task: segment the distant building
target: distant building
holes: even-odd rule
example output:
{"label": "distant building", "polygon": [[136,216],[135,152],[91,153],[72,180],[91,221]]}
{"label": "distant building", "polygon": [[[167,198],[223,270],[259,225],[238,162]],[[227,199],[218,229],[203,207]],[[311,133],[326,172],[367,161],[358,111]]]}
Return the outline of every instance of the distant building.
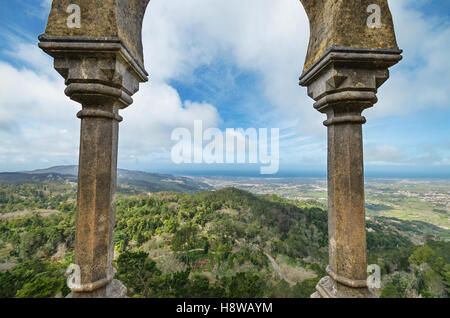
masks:
{"label": "distant building", "polygon": [[442,240],[441,237],[440,237],[433,235],[427,235],[423,237],[423,238],[426,244],[427,243],[431,241],[440,241]]}

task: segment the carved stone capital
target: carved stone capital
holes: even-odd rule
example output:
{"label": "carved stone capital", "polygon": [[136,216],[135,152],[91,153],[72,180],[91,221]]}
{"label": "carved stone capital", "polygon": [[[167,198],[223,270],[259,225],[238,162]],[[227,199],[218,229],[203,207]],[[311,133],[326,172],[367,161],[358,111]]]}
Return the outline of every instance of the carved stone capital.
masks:
{"label": "carved stone capital", "polygon": [[148,81],[148,74],[132,56],[120,39],[108,38],[97,39],[53,37],[41,34],[39,47],[54,58],[54,67],[65,80],[67,87],[65,91],[66,95],[75,101],[80,103],[85,107],[97,107],[106,105],[118,109],[122,109],[130,105],[133,101],[132,97],[139,89],[139,83]]}
{"label": "carved stone capital", "polygon": [[363,110],[372,107],[377,101],[376,95],[379,87],[390,77],[388,68],[401,60],[400,50],[384,49],[358,49],[338,47],[332,47],[326,51],[325,55],[307,70],[300,79],[300,85],[307,86],[309,96],[316,101],[314,108],[327,115],[328,119],[323,123],[327,126],[335,124],[354,123],[362,124],[367,121],[361,114]]}

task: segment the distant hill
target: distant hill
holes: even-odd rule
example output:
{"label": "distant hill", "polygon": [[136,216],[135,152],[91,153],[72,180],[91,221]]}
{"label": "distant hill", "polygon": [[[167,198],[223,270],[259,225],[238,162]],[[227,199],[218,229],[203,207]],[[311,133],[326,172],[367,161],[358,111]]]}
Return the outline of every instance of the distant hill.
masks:
{"label": "distant hill", "polygon": [[78,166],[76,165],[66,165],[62,166],[56,166],[45,169],[39,169],[31,171],[24,171],[24,173],[33,174],[49,174],[56,173],[62,175],[66,175],[77,176],[78,174]]}
{"label": "distant hill", "polygon": [[56,173],[40,173],[16,172],[5,172],[0,174],[0,183],[7,184],[17,185],[24,184],[36,184],[41,183],[47,181],[51,182],[66,181],[76,181],[76,177],[69,175],[64,175]]}
{"label": "distant hill", "polygon": [[[172,191],[176,192],[193,193],[212,189],[209,185],[186,177],[182,177],[165,174],[146,173],[147,172],[118,169],[118,192],[132,193],[136,190],[149,192]],[[0,183],[9,184],[21,184],[26,183],[35,184],[50,181],[77,182],[78,166],[72,165],[66,166],[58,166],[30,171],[16,172],[10,172],[0,173]]]}

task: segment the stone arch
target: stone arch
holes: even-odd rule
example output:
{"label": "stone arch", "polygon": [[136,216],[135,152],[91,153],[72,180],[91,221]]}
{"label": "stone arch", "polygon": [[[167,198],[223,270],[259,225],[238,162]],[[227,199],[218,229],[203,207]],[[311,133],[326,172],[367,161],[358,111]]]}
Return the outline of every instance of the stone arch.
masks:
{"label": "stone arch", "polygon": [[[311,67],[329,48],[336,47],[383,49],[389,49],[398,50],[393,23],[387,0],[363,0],[355,1],[333,0],[300,0],[308,16],[310,25],[310,38],[307,56],[304,67],[304,71]],[[143,48],[141,39],[143,18],[150,0],[54,0],[45,33],[40,38],[42,42],[50,42],[56,39],[69,39],[73,42],[82,42],[86,40],[93,42],[102,39],[116,40],[121,42],[142,69],[144,69]],[[67,8],[72,4],[77,4],[81,9],[82,19],[80,28],[68,28],[67,23],[68,15]],[[367,27],[368,11],[369,6],[375,4],[380,8],[382,24],[380,28],[373,28]]]}
{"label": "stone arch", "polygon": [[[82,120],[79,163],[77,220],[75,250],[75,260],[79,282],[72,286],[72,297],[120,297],[126,295],[126,288],[114,278],[114,269],[112,265],[117,161],[118,127],[120,120],[119,110],[133,103],[132,95],[138,91],[140,83],[148,81],[148,74],[145,70],[141,36],[143,19],[149,0],[53,0],[45,33],[39,37],[39,46],[54,59],[54,67],[66,80],[66,95],[83,106],[77,116]],[[316,101],[314,107],[328,117],[324,124],[328,127],[328,158],[329,244],[330,264],[327,269],[329,275],[319,283],[314,297],[369,297],[370,293],[367,287],[362,136],[362,125],[366,120],[360,113],[377,102],[376,91],[389,77],[388,69],[402,58],[396,41],[393,23],[387,0],[300,0],[308,16],[310,25],[310,38],[307,55],[300,84],[308,87],[308,95]]]}

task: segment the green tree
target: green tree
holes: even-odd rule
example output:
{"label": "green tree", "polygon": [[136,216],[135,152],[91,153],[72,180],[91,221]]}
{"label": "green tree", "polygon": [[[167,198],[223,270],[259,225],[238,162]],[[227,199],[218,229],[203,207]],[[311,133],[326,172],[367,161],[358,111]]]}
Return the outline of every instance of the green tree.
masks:
{"label": "green tree", "polygon": [[260,276],[241,272],[232,277],[228,287],[227,296],[229,298],[258,298],[264,296],[265,284],[264,280],[262,280]]}
{"label": "green tree", "polygon": [[301,283],[297,283],[293,288],[293,297],[296,298],[310,298],[311,295],[316,291],[316,287],[320,279],[320,277],[315,277],[317,278],[311,278],[303,280]]}
{"label": "green tree", "polygon": [[54,297],[58,292],[62,292],[63,297],[71,291],[67,287],[63,273],[68,264],[66,263],[52,263],[45,261],[33,260],[31,261],[25,261],[15,266],[12,270],[0,273],[0,298],[23,297],[30,298],[34,297],[39,298]]}
{"label": "green tree", "polygon": [[425,275],[425,279],[426,291],[424,292],[424,296],[432,298],[442,298],[446,297],[446,289],[443,281],[441,276],[436,272],[433,270],[429,270]]}
{"label": "green tree", "polygon": [[390,283],[386,285],[382,291],[380,298],[401,298],[401,297],[395,286],[391,283]]}
{"label": "green tree", "polygon": [[207,298],[214,297],[213,292],[210,288],[209,284],[209,280],[206,276],[202,275],[196,274],[191,279],[189,286],[189,294],[188,292],[189,297],[196,298]]}
{"label": "green tree", "polygon": [[130,288],[133,293],[147,297],[151,296],[152,292],[156,292],[157,287],[159,286],[161,273],[156,266],[156,263],[149,258],[147,253],[143,252],[133,252],[127,251],[120,255],[117,261],[118,268],[117,275],[118,279],[122,280],[125,285]]}
{"label": "green tree", "polygon": [[426,263],[430,265],[432,265],[435,252],[427,245],[423,245],[425,246],[420,247],[414,251],[412,255],[409,257],[409,261],[411,264],[420,265]]}
{"label": "green tree", "polygon": [[446,287],[447,294],[450,294],[450,264],[446,264],[444,268],[444,283]]}
{"label": "green tree", "polygon": [[21,298],[50,298],[55,297],[58,291],[62,289],[65,283],[64,277],[62,276],[57,278],[55,277],[48,277],[42,276],[38,277],[31,282],[25,284],[21,289],[16,292],[16,297]]}
{"label": "green tree", "polygon": [[196,243],[196,238],[198,230],[196,226],[191,224],[181,228],[176,232],[171,241],[171,243],[172,249],[176,251],[187,250],[194,248]]}

